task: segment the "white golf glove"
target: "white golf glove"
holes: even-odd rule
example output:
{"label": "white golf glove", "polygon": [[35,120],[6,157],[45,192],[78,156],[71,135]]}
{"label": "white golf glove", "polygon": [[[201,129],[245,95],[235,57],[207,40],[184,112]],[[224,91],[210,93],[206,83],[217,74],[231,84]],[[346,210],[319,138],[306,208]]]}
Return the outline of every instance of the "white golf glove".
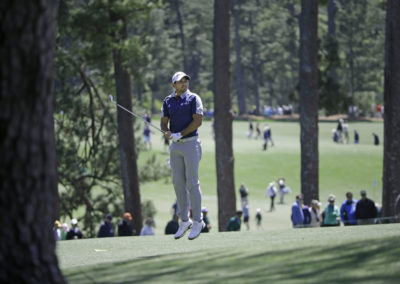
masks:
{"label": "white golf glove", "polygon": [[180,132],[176,133],[172,133],[170,136],[173,141],[177,141],[182,138],[182,136]]}

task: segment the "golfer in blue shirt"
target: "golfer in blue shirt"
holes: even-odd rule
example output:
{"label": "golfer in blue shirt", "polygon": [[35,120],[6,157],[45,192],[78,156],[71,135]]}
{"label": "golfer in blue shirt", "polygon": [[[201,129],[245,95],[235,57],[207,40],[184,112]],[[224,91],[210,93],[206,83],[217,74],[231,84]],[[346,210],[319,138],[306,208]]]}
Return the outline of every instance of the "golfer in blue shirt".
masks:
{"label": "golfer in blue shirt", "polygon": [[[178,213],[181,219],[178,230],[174,237],[176,239],[183,237],[188,229],[192,228],[187,238],[192,240],[198,237],[205,224],[202,220],[201,213],[201,192],[199,184],[198,170],[202,152],[201,144],[198,138],[198,128],[202,125],[203,107],[200,97],[189,90],[189,83],[190,77],[183,72],[177,72],[172,77],[172,86],[175,91],[163,100],[160,128],[165,132],[165,136],[172,141],[170,148],[170,163],[172,170],[172,179],[176,195],[178,208]],[[193,221],[189,220],[189,206],[192,209]]]}

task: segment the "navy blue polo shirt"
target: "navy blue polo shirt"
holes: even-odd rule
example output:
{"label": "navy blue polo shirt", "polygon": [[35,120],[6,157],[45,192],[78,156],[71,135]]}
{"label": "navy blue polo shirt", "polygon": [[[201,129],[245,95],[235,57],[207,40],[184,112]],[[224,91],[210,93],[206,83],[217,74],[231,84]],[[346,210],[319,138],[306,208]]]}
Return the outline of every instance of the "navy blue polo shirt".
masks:
{"label": "navy blue polo shirt", "polygon": [[[170,121],[170,131],[173,133],[182,132],[193,120],[193,114],[203,114],[203,108],[201,100],[198,95],[188,90],[180,96],[175,98],[175,92],[170,95],[164,99],[163,105],[161,110],[162,112],[162,117],[168,117]],[[197,130],[196,130],[183,137],[185,138],[199,135]]]}

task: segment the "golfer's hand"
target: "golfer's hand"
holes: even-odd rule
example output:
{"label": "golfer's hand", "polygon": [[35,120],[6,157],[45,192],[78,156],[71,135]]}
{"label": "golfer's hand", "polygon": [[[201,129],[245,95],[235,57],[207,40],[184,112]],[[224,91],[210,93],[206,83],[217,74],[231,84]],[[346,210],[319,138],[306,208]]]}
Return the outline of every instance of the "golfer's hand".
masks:
{"label": "golfer's hand", "polygon": [[182,138],[182,136],[180,132],[176,133],[173,133],[169,136],[171,137],[173,141],[177,141]]}
{"label": "golfer's hand", "polygon": [[167,139],[171,139],[171,136],[172,132],[170,131],[166,131],[165,130],[164,135]]}

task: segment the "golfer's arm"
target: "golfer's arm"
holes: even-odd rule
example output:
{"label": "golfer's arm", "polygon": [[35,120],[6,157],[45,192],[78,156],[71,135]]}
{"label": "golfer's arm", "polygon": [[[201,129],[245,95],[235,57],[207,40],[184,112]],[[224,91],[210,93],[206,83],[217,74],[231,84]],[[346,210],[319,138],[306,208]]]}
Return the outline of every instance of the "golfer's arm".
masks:
{"label": "golfer's arm", "polygon": [[203,115],[201,114],[193,114],[193,120],[188,126],[188,127],[181,131],[181,135],[184,136],[185,136],[196,130],[200,127],[202,123],[202,119]]}
{"label": "golfer's arm", "polygon": [[168,127],[169,118],[167,117],[162,117],[160,122],[160,126],[162,130],[166,132],[169,131],[170,131]]}

